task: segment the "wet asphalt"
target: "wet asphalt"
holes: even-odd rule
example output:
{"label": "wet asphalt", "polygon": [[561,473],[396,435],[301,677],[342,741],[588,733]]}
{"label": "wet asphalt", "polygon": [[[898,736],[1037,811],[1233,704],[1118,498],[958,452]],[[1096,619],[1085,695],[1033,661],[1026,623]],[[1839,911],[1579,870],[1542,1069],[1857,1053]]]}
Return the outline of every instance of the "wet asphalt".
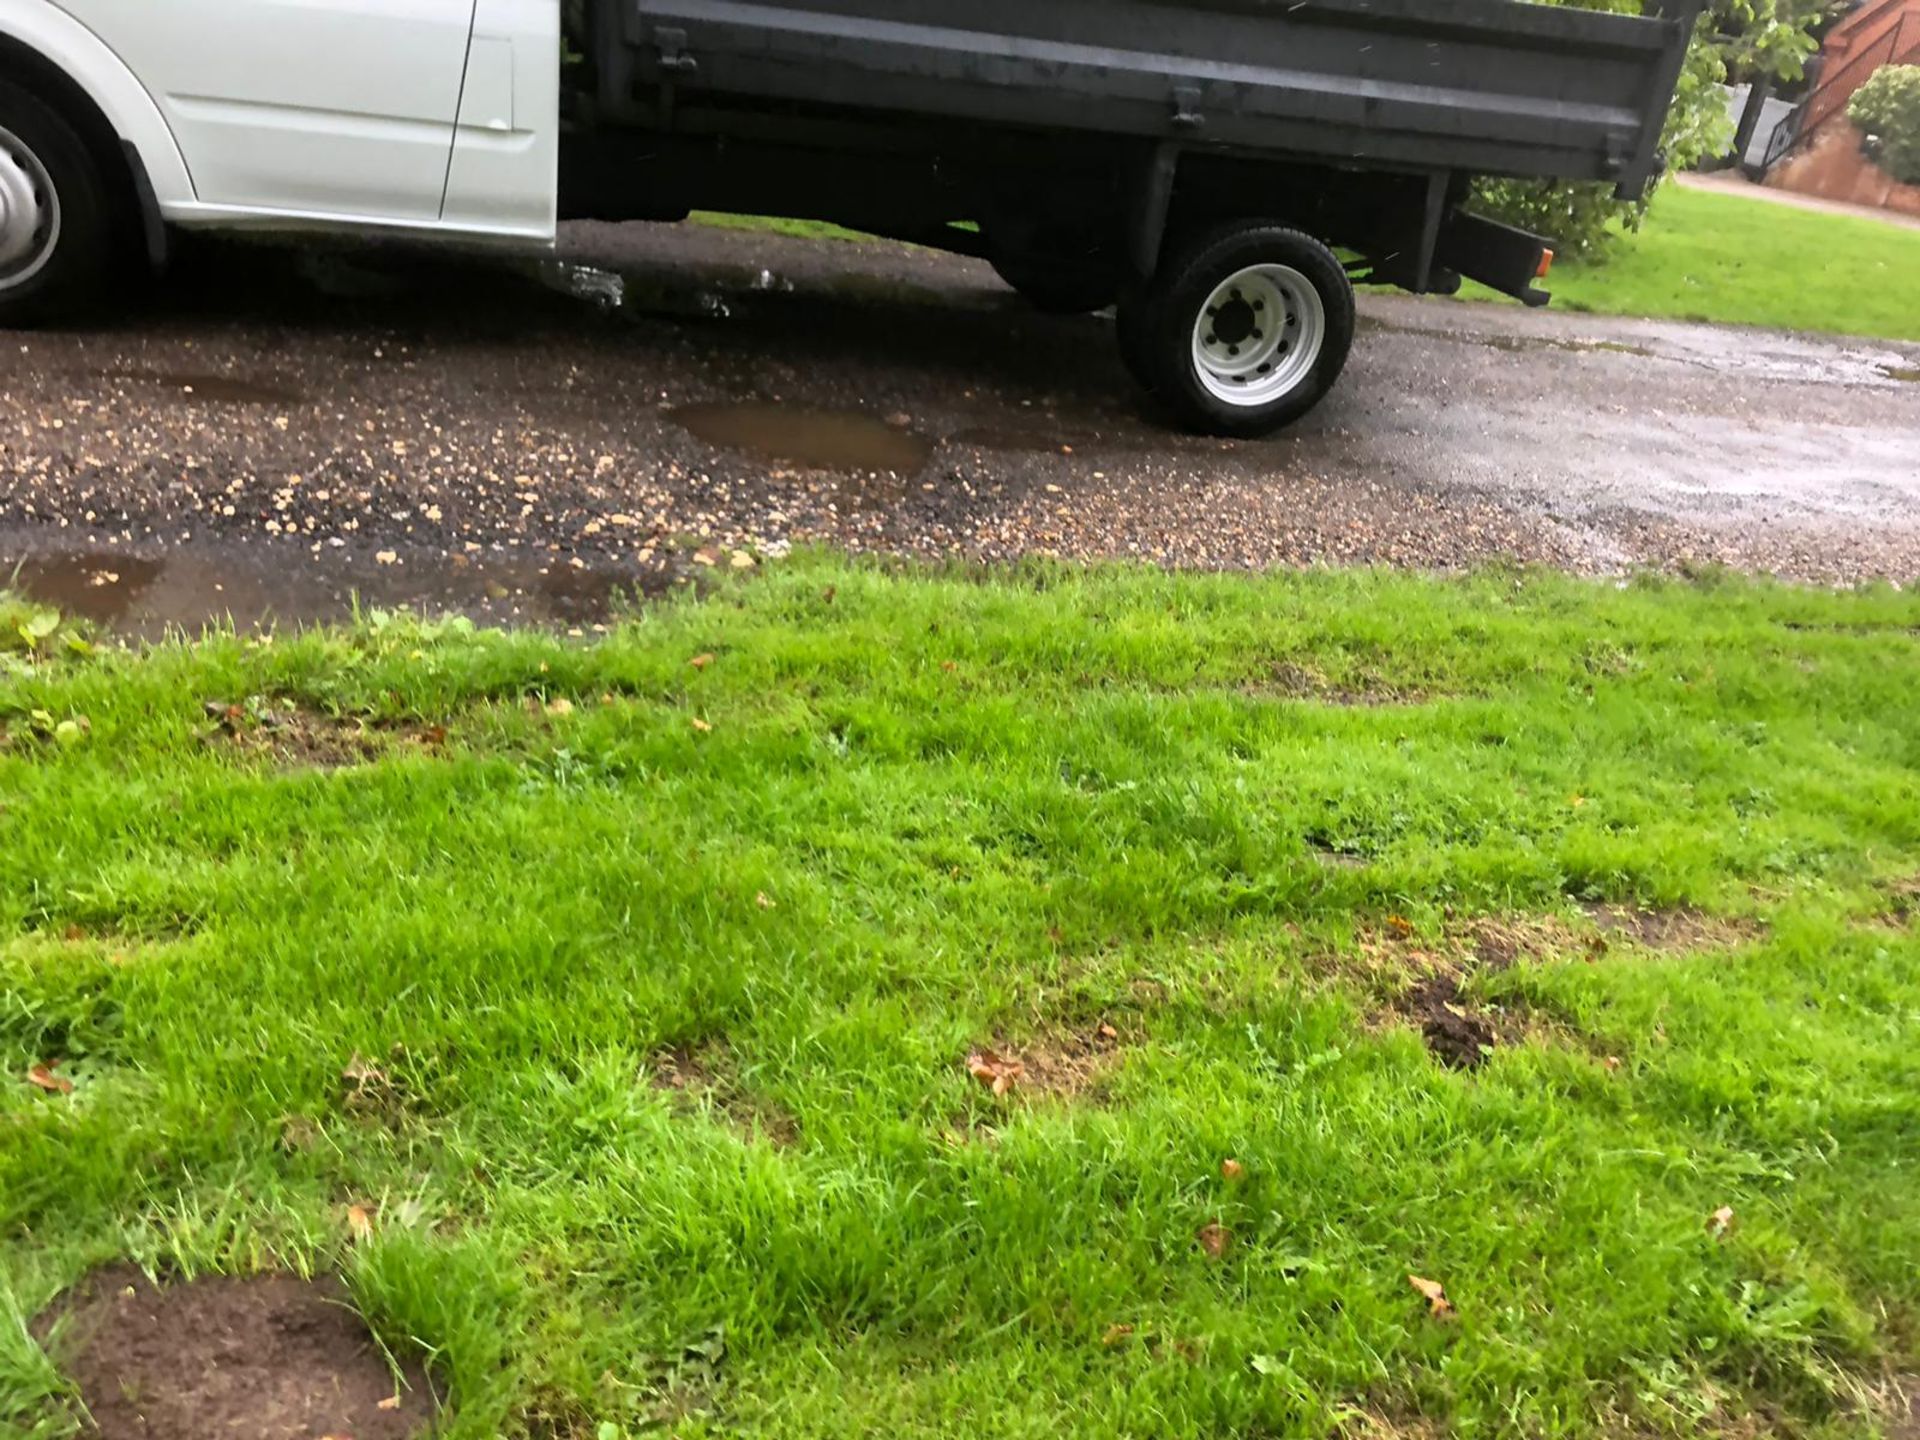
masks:
{"label": "wet asphalt", "polygon": [[1031,313],[979,263],[904,247],[686,226],[570,226],[558,260],[398,251],[317,254],[235,243],[191,245],[165,283],[89,326],[0,336],[0,577],[131,632],[229,614],[239,620],[324,618],[362,600],[460,609],[487,618],[592,625],[616,592],[688,583],[708,568],[749,568],[808,540],[921,555],[1124,557],[1206,569],[1365,562],[1445,570],[1498,559],[1604,574],[1718,564],[1818,584],[1920,580],[1920,347],[1370,294],[1346,377],[1319,411],[1278,439],[1236,443],[1174,433],[1128,385],[1106,316],[1056,320]]}

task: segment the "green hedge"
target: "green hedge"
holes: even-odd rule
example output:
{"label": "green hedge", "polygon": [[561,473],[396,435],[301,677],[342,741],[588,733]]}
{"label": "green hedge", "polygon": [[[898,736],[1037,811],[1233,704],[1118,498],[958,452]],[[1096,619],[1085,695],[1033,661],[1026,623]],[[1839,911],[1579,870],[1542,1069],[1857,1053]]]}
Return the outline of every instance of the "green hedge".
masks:
{"label": "green hedge", "polygon": [[1920,65],[1893,65],[1878,70],[1855,94],[1847,107],[1850,120],[1869,137],[1869,149],[1878,164],[1897,179],[1907,183],[1920,183]]}

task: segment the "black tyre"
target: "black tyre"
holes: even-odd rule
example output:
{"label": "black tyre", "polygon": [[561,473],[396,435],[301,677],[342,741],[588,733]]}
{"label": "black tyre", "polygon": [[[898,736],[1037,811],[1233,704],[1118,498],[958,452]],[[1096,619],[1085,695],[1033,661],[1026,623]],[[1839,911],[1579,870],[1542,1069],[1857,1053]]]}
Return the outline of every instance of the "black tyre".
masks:
{"label": "black tyre", "polygon": [[1354,334],[1354,297],[1343,265],[1326,246],[1299,231],[1273,224],[1242,224],[1205,234],[1169,253],[1152,283],[1124,297],[1120,331],[1123,358],[1156,398],[1186,426],[1205,433],[1244,438],[1267,435],[1308,413],[1330,389],[1346,362]]}
{"label": "black tyre", "polygon": [[1084,260],[1027,254],[1009,253],[992,255],[990,262],[998,275],[1035,308],[1047,314],[1072,315],[1093,313],[1116,303],[1120,284],[1110,268],[1089,257]]}
{"label": "black tyre", "polygon": [[82,138],[64,118],[32,92],[0,78],[0,327],[15,327],[63,318],[80,310],[86,300],[97,296],[111,257],[111,205],[100,171]]}

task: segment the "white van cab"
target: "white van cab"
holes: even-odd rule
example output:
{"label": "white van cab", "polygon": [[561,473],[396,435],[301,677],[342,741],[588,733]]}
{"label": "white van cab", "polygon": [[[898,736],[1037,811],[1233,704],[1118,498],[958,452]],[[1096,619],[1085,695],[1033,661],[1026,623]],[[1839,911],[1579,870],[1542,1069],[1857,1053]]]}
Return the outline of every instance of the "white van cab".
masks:
{"label": "white van cab", "polygon": [[555,0],[0,0],[0,324],[17,324],[56,312],[95,286],[116,245],[130,238],[163,247],[165,226],[348,228],[357,231],[549,242],[555,229],[560,6]]}

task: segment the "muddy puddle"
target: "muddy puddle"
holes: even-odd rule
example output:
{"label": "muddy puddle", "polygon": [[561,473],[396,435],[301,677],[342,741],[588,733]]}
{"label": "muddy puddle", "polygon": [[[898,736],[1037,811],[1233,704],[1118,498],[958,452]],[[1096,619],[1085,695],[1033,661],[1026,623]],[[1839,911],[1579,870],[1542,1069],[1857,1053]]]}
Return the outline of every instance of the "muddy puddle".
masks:
{"label": "muddy puddle", "polygon": [[767,401],[698,403],[672,409],[670,418],[706,444],[808,469],[912,475],[920,471],[932,454],[933,442],[906,426],[860,412],[808,408]]}
{"label": "muddy puddle", "polygon": [[181,403],[285,408],[307,403],[307,397],[291,388],[237,376],[209,373],[177,373],[132,369],[77,373],[78,378],[116,388],[128,386],[178,399]]}
{"label": "muddy puddle", "polygon": [[126,638],[152,640],[173,632],[230,626],[243,632],[346,621],[358,610],[403,608],[427,615],[465,615],[485,624],[581,628],[606,623],[633,602],[671,589],[681,578],[670,569],[620,571],[434,553],[396,556],[391,564],[359,557],[315,557],[269,544],[194,542],[159,551],[28,548],[0,537],[0,585]]}

